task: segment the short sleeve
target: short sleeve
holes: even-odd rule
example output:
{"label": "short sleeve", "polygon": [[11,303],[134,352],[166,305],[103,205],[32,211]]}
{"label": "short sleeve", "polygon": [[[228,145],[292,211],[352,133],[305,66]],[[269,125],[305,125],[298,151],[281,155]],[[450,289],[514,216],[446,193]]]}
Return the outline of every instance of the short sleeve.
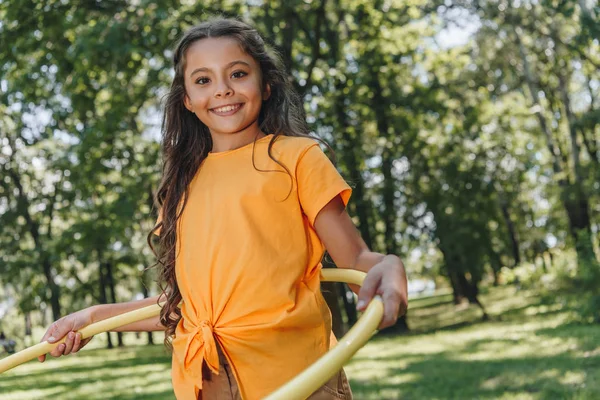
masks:
{"label": "short sleeve", "polygon": [[333,164],[321,149],[317,142],[306,149],[301,155],[297,164],[296,171],[297,187],[300,205],[312,226],[318,214],[322,209],[326,205],[339,194],[344,204],[347,205],[352,191],[350,187],[341,176]]}

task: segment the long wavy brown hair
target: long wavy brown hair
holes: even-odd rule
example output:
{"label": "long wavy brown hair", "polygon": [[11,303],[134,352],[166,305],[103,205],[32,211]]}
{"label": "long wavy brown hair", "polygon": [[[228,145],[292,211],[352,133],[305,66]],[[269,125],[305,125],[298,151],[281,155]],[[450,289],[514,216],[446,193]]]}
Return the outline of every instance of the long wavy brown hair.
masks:
{"label": "long wavy brown hair", "polygon": [[[173,60],[175,75],[169,92],[166,97],[162,127],[162,141],[163,163],[162,179],[155,197],[155,204],[160,211],[161,219],[148,235],[147,241],[157,258],[158,282],[162,292],[161,299],[167,299],[160,312],[160,321],[166,327],[165,338],[165,345],[169,347],[177,325],[181,317],[180,302],[182,298],[176,279],[175,269],[176,243],[176,227],[187,201],[189,185],[201,164],[212,148],[212,142],[209,130],[195,115],[187,110],[184,105],[185,87],[184,82],[185,56],[188,49],[194,42],[207,38],[229,37],[238,41],[243,50],[257,61],[261,70],[263,87],[270,85],[271,95],[262,105],[259,115],[259,127],[264,133],[273,135],[268,147],[268,155],[289,173],[288,169],[274,158],[271,151],[274,143],[280,135],[310,137],[300,97],[294,91],[280,56],[267,45],[257,30],[243,22],[233,19],[214,18],[195,26],[183,34],[174,51]],[[156,245],[153,240],[155,233],[160,233]]]}

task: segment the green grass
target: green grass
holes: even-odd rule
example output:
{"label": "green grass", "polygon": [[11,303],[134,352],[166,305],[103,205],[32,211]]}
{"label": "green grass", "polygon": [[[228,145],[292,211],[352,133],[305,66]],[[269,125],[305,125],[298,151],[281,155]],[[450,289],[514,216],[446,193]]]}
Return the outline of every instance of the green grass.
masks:
{"label": "green grass", "polygon": [[544,303],[532,292],[516,292],[513,287],[493,289],[482,298],[491,319],[485,323],[480,321],[481,311],[475,307],[453,306],[451,296],[439,296],[436,303],[428,299],[416,300],[411,303],[409,323],[415,332],[407,336],[376,339],[360,350],[346,368],[356,399],[600,399],[600,326],[580,325],[568,322],[573,320],[572,311],[559,302]]}
{"label": "green grass", "polygon": [[[404,336],[376,337],[360,350],[346,368],[356,399],[600,399],[600,326],[573,324],[573,311],[559,301],[545,302],[534,292],[518,291],[511,287],[493,289],[481,297],[491,321],[481,322],[479,309],[471,306],[454,306],[448,294],[411,301],[409,319],[413,333]],[[87,349],[76,355],[59,359],[49,359],[44,365],[32,361],[0,376],[0,400],[45,399],[174,399],[170,382],[170,358],[161,345],[153,346],[135,346],[116,350]]]}

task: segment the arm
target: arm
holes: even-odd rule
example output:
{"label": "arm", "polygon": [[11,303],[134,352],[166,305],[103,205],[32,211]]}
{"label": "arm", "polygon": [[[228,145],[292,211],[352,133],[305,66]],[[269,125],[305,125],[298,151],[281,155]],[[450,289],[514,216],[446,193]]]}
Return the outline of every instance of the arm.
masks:
{"label": "arm", "polygon": [[[51,356],[58,357],[79,351],[83,347],[93,338],[82,339],[80,334],[77,331],[90,324],[137,309],[153,304],[156,304],[161,296],[155,296],[150,298],[125,303],[105,304],[93,306],[68,315],[54,322],[48,329],[42,338],[41,342],[47,341],[53,343],[66,336],[65,342],[59,345],[50,352]],[[158,315],[157,317],[150,318],[123,326],[114,331],[156,331],[165,330],[165,327],[160,323]],[[38,358],[41,363],[45,360],[45,355]]]}
{"label": "arm", "polygon": [[358,310],[364,310],[371,299],[377,294],[382,296],[384,303],[384,318],[379,328],[383,328],[394,325],[399,315],[403,315],[407,309],[407,279],[402,261],[395,255],[386,255],[370,251],[345,209],[344,203],[338,195],[327,204],[316,216],[314,226],[317,233],[336,265],[341,268],[349,268],[366,272],[367,276],[358,294]]}
{"label": "arm", "polygon": [[[103,304],[90,307],[91,323],[101,321],[111,317],[148,306],[154,304],[158,303],[160,295],[140,300],[123,303]],[[159,315],[154,317],[119,327],[113,330],[115,332],[138,332],[159,331],[163,331],[167,328],[160,323],[160,319]]]}

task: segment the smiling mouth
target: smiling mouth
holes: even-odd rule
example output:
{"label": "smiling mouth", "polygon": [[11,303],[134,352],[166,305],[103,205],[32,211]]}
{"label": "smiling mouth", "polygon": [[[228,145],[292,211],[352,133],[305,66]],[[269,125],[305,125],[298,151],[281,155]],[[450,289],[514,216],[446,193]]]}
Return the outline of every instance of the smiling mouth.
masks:
{"label": "smiling mouth", "polygon": [[243,103],[235,103],[237,104],[232,104],[224,106],[211,109],[209,110],[212,112],[220,116],[226,116],[231,115],[237,112],[243,105]]}

